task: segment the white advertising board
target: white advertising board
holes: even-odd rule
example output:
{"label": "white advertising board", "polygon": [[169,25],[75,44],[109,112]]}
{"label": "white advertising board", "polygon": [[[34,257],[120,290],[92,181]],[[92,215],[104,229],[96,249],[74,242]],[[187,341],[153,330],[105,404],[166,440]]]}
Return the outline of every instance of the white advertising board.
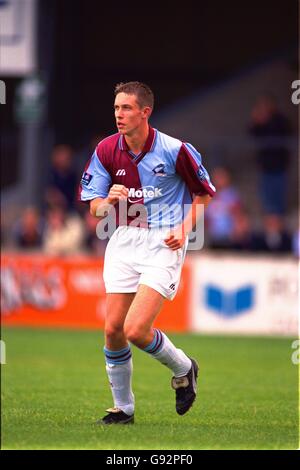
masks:
{"label": "white advertising board", "polygon": [[36,40],[35,36],[36,28],[36,0],[0,0],[0,73],[1,77],[10,76],[22,76],[30,74],[34,72],[36,68]]}
{"label": "white advertising board", "polygon": [[298,336],[298,261],[292,258],[280,258],[236,256],[217,254],[212,255],[204,253],[190,257],[192,266],[191,307],[191,315],[190,322],[192,331],[210,333],[281,335]]}

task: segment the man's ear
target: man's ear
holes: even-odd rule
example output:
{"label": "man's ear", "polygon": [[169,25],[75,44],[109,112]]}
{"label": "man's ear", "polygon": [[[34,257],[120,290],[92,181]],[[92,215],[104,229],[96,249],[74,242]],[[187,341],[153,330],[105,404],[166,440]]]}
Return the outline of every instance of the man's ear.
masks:
{"label": "man's ear", "polygon": [[143,117],[148,118],[150,117],[152,112],[152,108],[147,106],[145,107],[144,108],[142,112],[143,116]]}

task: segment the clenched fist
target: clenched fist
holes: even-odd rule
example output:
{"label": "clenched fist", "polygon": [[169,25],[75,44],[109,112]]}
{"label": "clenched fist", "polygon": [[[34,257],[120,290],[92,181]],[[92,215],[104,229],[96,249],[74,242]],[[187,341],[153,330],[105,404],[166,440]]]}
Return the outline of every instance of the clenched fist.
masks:
{"label": "clenched fist", "polygon": [[126,200],[128,196],[128,190],[124,185],[114,184],[111,188],[108,195],[107,200],[108,203],[113,205],[119,202],[119,201]]}

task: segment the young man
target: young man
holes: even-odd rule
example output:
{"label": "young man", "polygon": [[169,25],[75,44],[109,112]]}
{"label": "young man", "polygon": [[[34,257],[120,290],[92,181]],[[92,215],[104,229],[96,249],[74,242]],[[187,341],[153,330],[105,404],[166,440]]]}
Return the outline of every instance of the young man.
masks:
{"label": "young man", "polygon": [[[196,206],[200,204],[206,205],[215,192],[215,188],[210,182],[208,174],[201,162],[201,156],[193,147],[152,128],[148,123],[154,104],[153,93],[147,85],[139,82],[129,82],[116,85],[114,107],[118,133],[110,136],[100,142],[84,171],[80,187],[80,200],[89,201],[91,214],[101,217],[115,215],[119,226],[110,239],[106,249],[103,275],[107,294],[107,309],[105,323],[105,345],[104,350],[107,372],[115,406],[107,410],[107,414],[98,424],[125,424],[134,422],[134,397],[131,386],[132,363],[130,342],[169,368],[174,374],[171,383],[176,392],[176,412],[182,416],[189,410],[195,400],[198,364],[181,350],[176,348],[165,334],[152,326],[166,298],[172,300],[177,292],[188,240],[188,235],[197,221]],[[124,206],[127,214],[124,219]]]}

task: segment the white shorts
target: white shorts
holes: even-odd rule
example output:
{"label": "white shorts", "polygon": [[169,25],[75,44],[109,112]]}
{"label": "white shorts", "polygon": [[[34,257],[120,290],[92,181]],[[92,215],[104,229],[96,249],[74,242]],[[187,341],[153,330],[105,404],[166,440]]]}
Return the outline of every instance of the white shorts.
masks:
{"label": "white shorts", "polygon": [[164,239],[169,231],[169,229],[152,229],[122,226],[115,231],[106,248],[103,275],[106,291],[108,293],[133,293],[137,292],[139,284],[144,284],[154,289],[170,300],[174,298],[178,289],[183,264],[186,252],[188,241],[188,237],[185,244],[181,249],[173,251],[165,244]]}

